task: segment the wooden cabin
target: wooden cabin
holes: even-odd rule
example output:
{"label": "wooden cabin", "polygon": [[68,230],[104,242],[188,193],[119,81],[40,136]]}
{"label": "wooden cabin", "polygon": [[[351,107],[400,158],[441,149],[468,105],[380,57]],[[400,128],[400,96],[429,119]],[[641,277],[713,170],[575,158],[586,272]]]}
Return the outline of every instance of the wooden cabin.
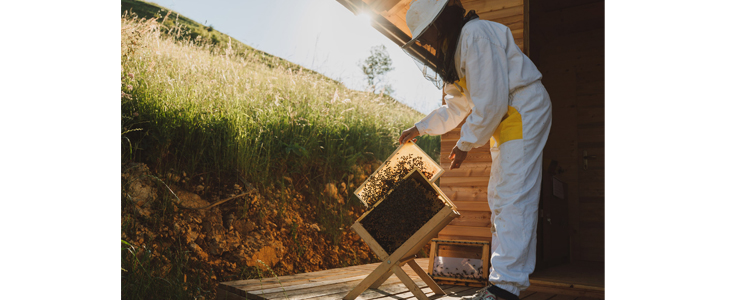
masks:
{"label": "wooden cabin", "polygon": [[[539,216],[537,268],[531,279],[602,287],[605,256],[604,247],[604,199],[605,195],[604,172],[604,1],[588,0],[461,0],[467,11],[475,10],[481,19],[502,23],[510,28],[517,44],[537,66],[543,75],[542,81],[551,98],[553,106],[553,124],[544,152],[543,179]],[[473,149],[460,169],[449,171],[448,155],[460,136],[460,128],[441,136],[441,164],[447,170],[440,180],[440,188],[456,205],[461,215],[440,232],[438,239],[473,240],[490,241],[490,214],[487,198],[491,159],[488,147]],[[401,47],[412,38],[404,18],[412,0],[336,0],[355,14],[366,13],[371,14],[372,26]],[[458,257],[467,257],[470,253],[459,253],[459,248],[443,249]]]}

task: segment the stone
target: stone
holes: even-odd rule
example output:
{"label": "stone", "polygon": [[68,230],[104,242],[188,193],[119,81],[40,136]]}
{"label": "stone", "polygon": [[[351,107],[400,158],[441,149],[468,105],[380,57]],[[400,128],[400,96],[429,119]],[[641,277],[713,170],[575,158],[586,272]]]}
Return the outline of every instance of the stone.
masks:
{"label": "stone", "polygon": [[262,267],[258,261],[260,260],[271,268],[273,268],[281,259],[283,255],[284,248],[280,241],[274,241],[269,244],[259,249],[247,262],[247,266],[257,266]]}
{"label": "stone", "polygon": [[178,203],[182,206],[188,208],[202,208],[208,206],[209,204],[208,202],[202,199],[196,194],[184,191],[178,191],[176,194],[180,200]]}
{"label": "stone", "polygon": [[208,259],[208,254],[204,252],[202,248],[195,243],[191,243],[190,242],[189,247],[193,253],[194,253],[198,256],[204,261]]}

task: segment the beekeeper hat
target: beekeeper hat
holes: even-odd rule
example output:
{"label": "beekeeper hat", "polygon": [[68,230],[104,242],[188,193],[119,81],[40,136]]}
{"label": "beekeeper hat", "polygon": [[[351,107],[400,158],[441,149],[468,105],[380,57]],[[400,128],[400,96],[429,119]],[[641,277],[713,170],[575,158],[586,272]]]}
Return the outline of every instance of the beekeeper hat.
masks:
{"label": "beekeeper hat", "polygon": [[403,46],[403,48],[409,48],[426,30],[437,18],[446,6],[449,0],[416,0],[411,3],[406,15],[406,22],[409,29],[411,31],[412,39]]}

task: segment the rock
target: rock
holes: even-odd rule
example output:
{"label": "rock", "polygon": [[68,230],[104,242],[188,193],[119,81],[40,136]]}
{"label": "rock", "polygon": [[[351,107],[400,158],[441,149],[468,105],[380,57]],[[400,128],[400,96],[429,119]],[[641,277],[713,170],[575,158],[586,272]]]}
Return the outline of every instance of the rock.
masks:
{"label": "rock", "polygon": [[182,206],[188,208],[200,208],[208,206],[209,204],[207,201],[203,200],[196,194],[184,191],[178,191],[176,194],[180,200],[178,203]]}
{"label": "rock", "polygon": [[248,222],[247,220],[244,226],[244,229],[243,233],[246,234],[247,234],[256,229],[256,227],[255,223],[249,220]]}
{"label": "rock", "polygon": [[247,263],[248,266],[257,266],[262,267],[258,261],[260,260],[271,268],[272,268],[280,261],[283,254],[284,246],[278,241],[274,241],[268,245],[264,246],[255,253]]}
{"label": "rock", "polygon": [[244,220],[234,220],[232,224],[233,229],[238,232],[244,235],[248,232],[245,229],[245,227],[246,221]]}
{"label": "rock", "polygon": [[194,193],[189,192],[182,190],[174,191],[178,197],[180,201],[175,202],[186,208],[199,208],[207,206],[209,202],[204,200],[198,195]]}
{"label": "rock", "polygon": [[195,243],[190,243],[189,246],[190,249],[204,261],[208,259],[208,254],[203,251],[202,248]]}
{"label": "rock", "polygon": [[122,180],[128,184],[125,190],[127,196],[135,205],[135,210],[143,216],[150,217],[151,213],[150,209],[145,205],[156,200],[157,198],[157,190],[154,183],[149,175],[149,169],[145,164],[137,163],[128,164],[122,175]]}
{"label": "rock", "polygon": [[211,236],[207,239],[205,240],[207,241],[209,246],[208,248],[211,255],[215,255],[216,256],[220,255],[224,252],[227,251],[227,239],[223,236],[217,234]]}

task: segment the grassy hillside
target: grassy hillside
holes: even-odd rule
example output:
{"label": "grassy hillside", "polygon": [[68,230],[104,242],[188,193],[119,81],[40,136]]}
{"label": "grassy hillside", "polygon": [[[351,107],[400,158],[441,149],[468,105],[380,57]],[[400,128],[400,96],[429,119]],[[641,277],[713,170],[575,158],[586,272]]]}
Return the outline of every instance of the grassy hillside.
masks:
{"label": "grassy hillside", "polygon": [[[122,5],[133,9],[138,15],[123,12],[121,22],[121,57],[122,163],[128,171],[143,163],[150,172],[123,176],[122,217],[122,238],[129,243],[123,246],[123,296],[131,298],[178,298],[192,296],[214,297],[216,282],[277,274],[282,275],[369,262],[375,257],[348,228],[364,207],[352,193],[378,164],[394,150],[400,132],[424,116],[388,97],[348,89],[340,83],[292,63],[251,48],[227,36],[184,17],[144,2],[123,0]],[[178,197],[190,191],[209,204],[242,192],[248,195],[203,212],[181,206]],[[285,246],[282,254],[264,270],[250,264],[257,249],[273,243]],[[424,137],[417,143],[437,161],[440,147],[438,137]],[[135,189],[154,194],[148,204],[135,200],[129,191]],[[149,186],[141,186],[142,177],[152,180]],[[227,234],[231,241],[224,243],[218,238]]]}

